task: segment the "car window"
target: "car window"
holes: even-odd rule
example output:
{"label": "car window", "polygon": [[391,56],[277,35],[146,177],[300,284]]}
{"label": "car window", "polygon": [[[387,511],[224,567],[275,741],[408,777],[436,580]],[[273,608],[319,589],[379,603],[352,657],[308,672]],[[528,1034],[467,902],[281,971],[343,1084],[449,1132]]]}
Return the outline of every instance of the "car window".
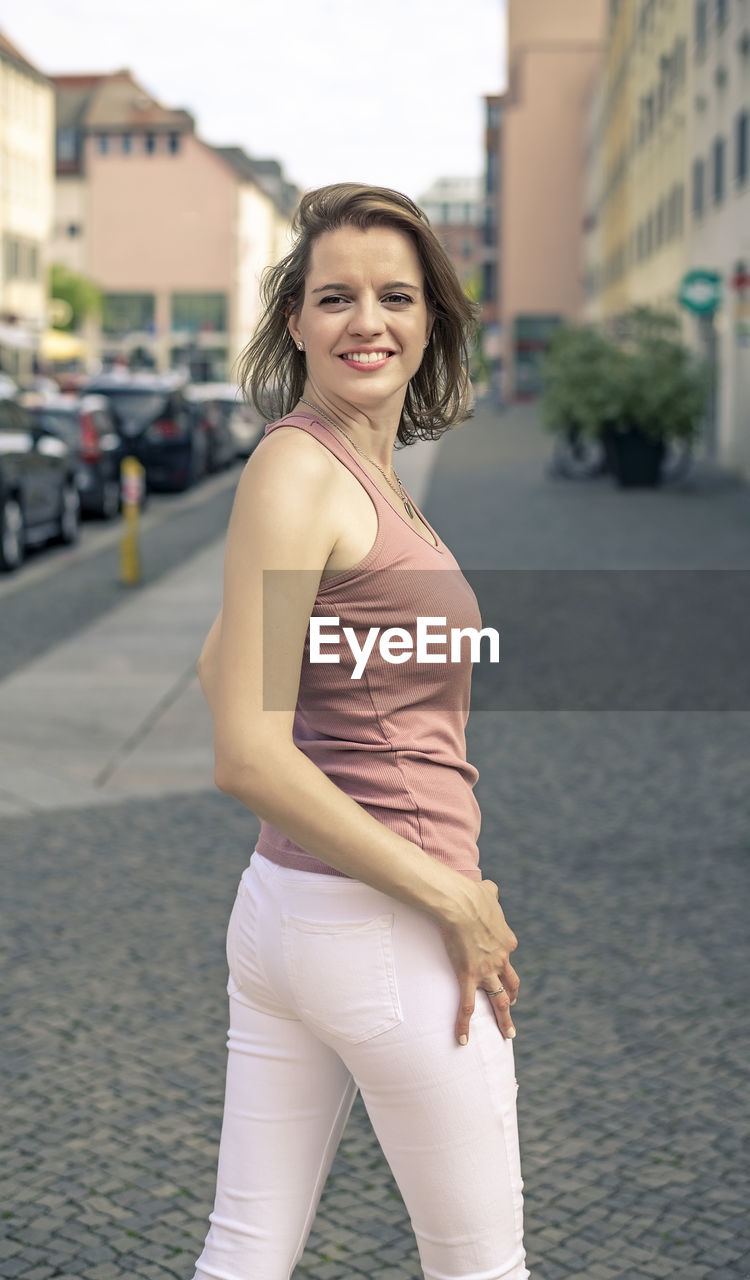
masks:
{"label": "car window", "polygon": [[72,447],[77,447],[80,434],[78,422],[75,413],[41,408],[32,410],[34,419],[37,425],[62,439]]}
{"label": "car window", "polygon": [[136,428],[144,425],[164,415],[168,406],[168,395],[147,391],[126,391],[122,390],[112,391],[107,390],[106,395],[118,419]]}
{"label": "car window", "polygon": [[17,432],[21,431],[28,432],[32,425],[32,420],[28,411],[16,403],[10,400],[0,400],[0,430]]}

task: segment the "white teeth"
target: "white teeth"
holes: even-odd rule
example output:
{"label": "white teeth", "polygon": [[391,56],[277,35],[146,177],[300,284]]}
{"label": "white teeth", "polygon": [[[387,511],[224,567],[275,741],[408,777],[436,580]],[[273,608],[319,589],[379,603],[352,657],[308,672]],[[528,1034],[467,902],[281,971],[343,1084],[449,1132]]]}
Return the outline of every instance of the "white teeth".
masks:
{"label": "white teeth", "polygon": [[377,362],[387,357],[391,353],[384,351],[379,352],[369,352],[349,353],[345,354],[344,359],[353,361],[359,363],[372,363]]}

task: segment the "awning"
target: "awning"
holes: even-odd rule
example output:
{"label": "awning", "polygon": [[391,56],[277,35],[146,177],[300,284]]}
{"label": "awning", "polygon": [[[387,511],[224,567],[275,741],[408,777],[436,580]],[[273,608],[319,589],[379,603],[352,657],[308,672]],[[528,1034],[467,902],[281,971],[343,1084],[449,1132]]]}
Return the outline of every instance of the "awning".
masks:
{"label": "awning", "polygon": [[52,361],[65,361],[85,357],[90,353],[87,345],[79,336],[60,330],[50,329],[43,333],[41,341],[41,358]]}
{"label": "awning", "polygon": [[22,325],[10,324],[0,324],[0,346],[11,348],[33,350],[37,345],[37,338],[31,331]]}

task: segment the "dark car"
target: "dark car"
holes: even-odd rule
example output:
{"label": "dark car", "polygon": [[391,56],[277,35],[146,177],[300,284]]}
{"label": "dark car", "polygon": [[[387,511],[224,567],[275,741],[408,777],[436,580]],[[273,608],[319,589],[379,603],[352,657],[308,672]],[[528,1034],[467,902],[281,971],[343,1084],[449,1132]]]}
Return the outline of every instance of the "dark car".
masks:
{"label": "dark car", "polygon": [[60,437],[45,430],[24,407],[12,400],[0,400],[0,569],[6,571],[16,570],[22,562],[27,546],[39,544],[54,538],[68,544],[75,542],[78,536],[80,519],[80,501],[76,478],[77,462],[73,451]]}
{"label": "dark car", "polygon": [[263,433],[263,425],[251,405],[245,400],[239,387],[230,383],[201,383],[190,386],[188,393],[192,399],[208,407],[220,423],[222,435],[228,437],[225,445],[227,456],[232,452],[234,457],[248,457]]}
{"label": "dark car", "polygon": [[186,389],[186,395],[206,435],[208,448],[207,457],[207,468],[209,472],[215,472],[232,465],[238,455],[237,443],[231,425],[233,408],[221,394],[222,384],[207,383],[203,384],[190,384]]}
{"label": "dark car", "polygon": [[77,479],[83,512],[109,520],[118,514],[121,503],[120,463],[125,452],[108,400],[102,395],[86,395],[82,397],[47,395],[32,399],[32,393],[23,400],[37,423],[66,442],[77,459]]}
{"label": "dark car", "polygon": [[126,453],[136,457],[146,469],[146,489],[181,490],[189,487],[206,473],[208,447],[206,434],[185,395],[184,381],[167,374],[135,374],[114,372],[100,375],[86,384],[85,393],[106,396],[111,409]]}

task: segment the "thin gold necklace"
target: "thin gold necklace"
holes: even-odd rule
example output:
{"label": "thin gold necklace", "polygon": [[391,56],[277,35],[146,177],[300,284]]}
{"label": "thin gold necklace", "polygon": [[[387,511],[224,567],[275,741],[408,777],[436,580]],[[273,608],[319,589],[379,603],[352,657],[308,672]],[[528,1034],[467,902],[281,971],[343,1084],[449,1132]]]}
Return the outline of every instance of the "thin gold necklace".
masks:
{"label": "thin gold necklace", "polygon": [[394,485],[380,465],[360,448],[347,432],[324,412],[319,406],[301,397],[299,401],[311,408],[322,416],[325,420],[342,434],[354,448],[360,454],[380,471],[390,488],[403,502],[406,512],[410,519],[414,519],[414,510],[394,468],[393,471],[398,487]]}

